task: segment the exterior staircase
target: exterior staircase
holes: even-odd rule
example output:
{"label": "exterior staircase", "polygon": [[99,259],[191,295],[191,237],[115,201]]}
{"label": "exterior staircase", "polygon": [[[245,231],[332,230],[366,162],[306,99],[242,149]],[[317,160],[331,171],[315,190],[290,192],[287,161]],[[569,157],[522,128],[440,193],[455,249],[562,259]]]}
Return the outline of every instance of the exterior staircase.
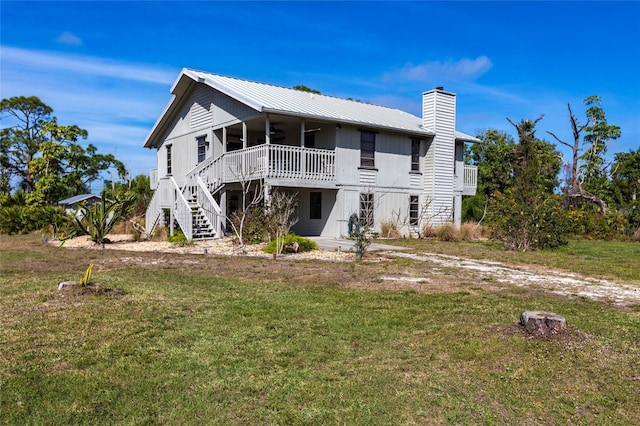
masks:
{"label": "exterior staircase", "polygon": [[197,240],[212,239],[218,237],[216,230],[210,222],[201,206],[194,200],[188,200],[192,214],[192,239]]}

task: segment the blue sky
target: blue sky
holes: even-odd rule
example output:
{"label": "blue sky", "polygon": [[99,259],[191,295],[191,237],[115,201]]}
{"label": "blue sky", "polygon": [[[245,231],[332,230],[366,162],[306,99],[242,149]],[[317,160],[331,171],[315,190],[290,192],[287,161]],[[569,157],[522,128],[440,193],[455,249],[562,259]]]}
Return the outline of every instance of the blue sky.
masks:
{"label": "blue sky", "polygon": [[350,98],[399,108],[420,116],[421,92],[441,85],[458,95],[457,130],[472,134],[490,127],[516,135],[506,116],[516,121],[546,115],[539,125],[537,135],[551,141],[548,130],[571,142],[567,103],[584,122],[584,97],[600,95],[610,124],[620,125],[623,136],[608,147],[611,154],[640,146],[640,2],[182,2],[106,2],[86,1],[58,2],[4,1],[0,2],[0,97],[37,96],[53,108],[60,124],[77,124],[90,132],[88,141],[123,160],[134,176],[155,167],[155,152],[142,148],[142,143],[171,97],[169,90],[183,66],[288,87],[303,84],[330,95]]}

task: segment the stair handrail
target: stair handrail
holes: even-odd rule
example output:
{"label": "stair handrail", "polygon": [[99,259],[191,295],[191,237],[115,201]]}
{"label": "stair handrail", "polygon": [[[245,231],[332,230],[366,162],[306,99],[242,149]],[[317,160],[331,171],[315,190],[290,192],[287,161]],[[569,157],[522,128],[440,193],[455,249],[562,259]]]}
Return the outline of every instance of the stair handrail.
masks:
{"label": "stair handrail", "polygon": [[159,185],[157,185],[152,197],[147,208],[145,216],[145,231],[147,239],[152,235],[156,228],[162,213],[162,209],[160,208],[160,204]]}
{"label": "stair handrail", "polygon": [[170,178],[173,185],[175,194],[175,218],[178,222],[183,233],[188,240],[193,240],[192,210],[188,202],[184,196],[181,189],[173,177]]}
{"label": "stair handrail", "polygon": [[222,163],[226,153],[223,153],[217,157],[209,157],[197,165],[186,174],[187,179],[197,176],[204,179],[203,180],[209,189],[209,192],[214,193],[222,187],[223,170]]}
{"label": "stair handrail", "polygon": [[209,191],[206,185],[199,175],[195,177],[197,190],[196,191],[196,198],[198,205],[215,231],[216,237],[222,236],[222,221],[223,219],[222,210]]}

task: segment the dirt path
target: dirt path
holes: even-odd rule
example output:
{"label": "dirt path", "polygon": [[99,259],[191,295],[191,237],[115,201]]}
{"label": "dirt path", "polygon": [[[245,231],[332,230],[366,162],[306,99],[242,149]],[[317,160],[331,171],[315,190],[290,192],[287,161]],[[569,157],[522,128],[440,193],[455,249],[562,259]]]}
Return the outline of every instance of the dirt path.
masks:
{"label": "dirt path", "polygon": [[[521,287],[535,287],[561,296],[584,297],[596,300],[605,300],[610,301],[616,305],[625,306],[632,304],[640,304],[640,288],[612,281],[587,277],[572,273],[552,270],[542,272],[531,267],[523,266],[509,266],[499,262],[476,260],[447,255],[431,253],[416,254],[397,252],[385,252],[379,254],[391,257],[405,258],[432,263],[437,266],[468,271],[474,274],[478,279],[478,283],[492,280]],[[417,277],[405,277],[410,281],[415,281]],[[390,279],[398,279],[396,276]]]}

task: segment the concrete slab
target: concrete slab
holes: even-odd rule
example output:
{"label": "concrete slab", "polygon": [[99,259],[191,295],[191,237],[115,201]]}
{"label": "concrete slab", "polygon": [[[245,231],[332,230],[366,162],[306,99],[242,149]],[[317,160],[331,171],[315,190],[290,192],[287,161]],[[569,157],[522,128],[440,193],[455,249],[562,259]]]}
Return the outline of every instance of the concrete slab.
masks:
{"label": "concrete slab", "polygon": [[[336,251],[355,251],[354,244],[355,246],[355,241],[353,240],[329,237],[317,237],[307,237],[316,242],[321,250]],[[368,247],[367,251],[390,250],[406,250],[408,248],[378,243],[373,243]]]}

